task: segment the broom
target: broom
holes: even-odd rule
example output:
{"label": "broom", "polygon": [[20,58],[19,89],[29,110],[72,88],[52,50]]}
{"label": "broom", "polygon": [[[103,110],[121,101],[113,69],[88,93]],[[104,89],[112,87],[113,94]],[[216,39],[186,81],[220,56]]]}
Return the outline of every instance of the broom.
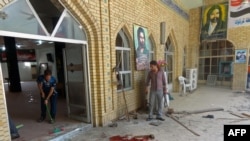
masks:
{"label": "broom", "polygon": [[[49,134],[57,133],[63,131],[63,128],[59,128],[54,126],[54,124],[53,126],[52,124],[53,128],[52,132],[49,132]],[[48,113],[49,117],[52,122],[53,125],[54,121],[55,120],[53,120],[49,111],[48,105],[46,103],[46,109]]]}

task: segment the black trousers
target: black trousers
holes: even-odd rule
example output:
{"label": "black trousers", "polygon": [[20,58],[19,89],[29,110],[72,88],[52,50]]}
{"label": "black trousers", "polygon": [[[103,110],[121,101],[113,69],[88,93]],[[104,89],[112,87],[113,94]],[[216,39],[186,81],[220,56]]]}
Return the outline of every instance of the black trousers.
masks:
{"label": "black trousers", "polygon": [[[56,93],[54,94],[50,97],[48,105],[50,102],[50,109],[49,113],[50,113],[51,118],[55,119],[56,114],[57,110],[57,95]],[[47,109],[46,105],[43,103],[45,103],[45,99],[41,97],[41,117],[46,118],[46,112],[48,112]],[[49,106],[48,109],[49,110]]]}

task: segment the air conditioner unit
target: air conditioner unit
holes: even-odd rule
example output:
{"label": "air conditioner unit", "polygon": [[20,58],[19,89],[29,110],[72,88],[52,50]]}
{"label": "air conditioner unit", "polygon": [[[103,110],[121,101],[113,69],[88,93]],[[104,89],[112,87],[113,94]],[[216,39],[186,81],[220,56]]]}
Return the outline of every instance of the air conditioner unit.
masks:
{"label": "air conditioner unit", "polygon": [[197,88],[197,84],[198,78],[197,80],[198,73],[197,68],[193,68],[189,69],[186,69],[186,77],[189,81],[190,84],[191,82],[191,91],[195,90]]}

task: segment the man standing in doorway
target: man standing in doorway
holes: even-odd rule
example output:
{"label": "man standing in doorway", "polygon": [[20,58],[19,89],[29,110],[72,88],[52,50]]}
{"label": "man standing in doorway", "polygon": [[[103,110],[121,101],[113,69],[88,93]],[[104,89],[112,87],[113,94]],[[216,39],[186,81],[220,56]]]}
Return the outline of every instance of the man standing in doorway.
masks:
{"label": "man standing in doorway", "polygon": [[48,111],[50,114],[50,118],[49,123],[54,123],[55,119],[56,112],[57,98],[57,93],[55,89],[56,85],[56,81],[55,77],[52,76],[52,74],[51,70],[48,70],[48,69],[44,71],[44,74],[39,76],[37,80],[38,88],[40,92],[41,100],[41,115],[39,120],[38,118],[38,122],[43,122],[46,117],[46,110],[48,110],[48,102],[50,102],[50,112]]}

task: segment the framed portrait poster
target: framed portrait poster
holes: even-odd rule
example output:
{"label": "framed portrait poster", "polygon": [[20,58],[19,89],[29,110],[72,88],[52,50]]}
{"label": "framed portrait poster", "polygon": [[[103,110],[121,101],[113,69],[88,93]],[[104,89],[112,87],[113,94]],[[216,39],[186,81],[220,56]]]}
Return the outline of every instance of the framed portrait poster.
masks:
{"label": "framed portrait poster", "polygon": [[148,39],[148,32],[146,28],[136,25],[135,24],[133,29],[134,37],[134,43],[136,55],[136,70],[145,70],[149,68],[149,56]]}
{"label": "framed portrait poster", "polygon": [[245,49],[236,49],[235,52],[235,63],[246,63],[246,56],[247,50]]}
{"label": "framed portrait poster", "polygon": [[201,20],[202,18],[201,25],[201,30],[200,39],[201,41],[206,40],[227,39],[227,24],[228,18],[227,20],[228,10],[228,2],[223,2],[223,3],[206,6],[203,6],[202,9],[202,15]]}

